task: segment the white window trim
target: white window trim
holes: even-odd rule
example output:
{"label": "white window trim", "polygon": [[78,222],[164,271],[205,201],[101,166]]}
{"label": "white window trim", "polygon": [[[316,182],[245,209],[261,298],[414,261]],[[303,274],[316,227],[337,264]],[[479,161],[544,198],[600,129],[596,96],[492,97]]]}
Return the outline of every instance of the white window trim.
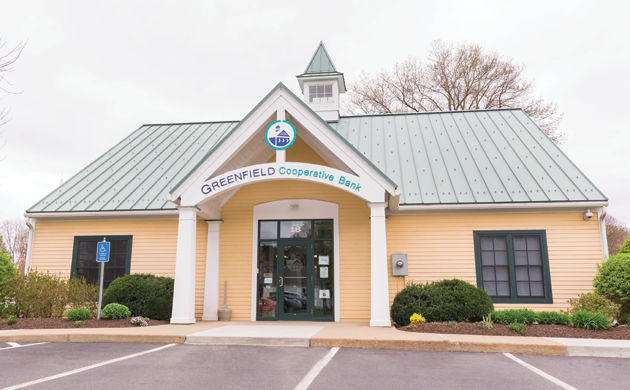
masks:
{"label": "white window trim", "polygon": [[[334,273],[333,281],[334,291],[334,322],[340,322],[340,299],[339,276],[339,266],[340,262],[339,253],[339,227],[338,204],[323,201],[307,199],[290,199],[269,202],[254,206],[253,217],[252,271],[251,298],[251,321],[256,321],[257,305],[257,280],[258,252],[258,232],[259,220],[323,219],[333,219],[334,261],[333,267]],[[291,207],[297,205],[297,207]]]}

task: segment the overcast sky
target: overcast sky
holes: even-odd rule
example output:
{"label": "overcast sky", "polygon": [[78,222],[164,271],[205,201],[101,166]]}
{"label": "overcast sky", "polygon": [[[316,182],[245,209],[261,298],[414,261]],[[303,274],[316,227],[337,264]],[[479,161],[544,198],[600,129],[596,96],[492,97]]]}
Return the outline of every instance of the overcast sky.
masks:
{"label": "overcast sky", "polygon": [[106,1],[1,1],[0,34],[10,47],[29,41],[10,78],[17,96],[0,92],[0,107],[11,107],[11,121],[0,129],[7,144],[0,152],[0,198],[0,219],[21,217],[25,210],[56,187],[62,177],[66,180],[143,123],[239,120],[249,111],[280,81],[299,93],[296,75],[302,72],[322,39],[338,70],[345,73],[347,83],[355,80],[362,70],[371,73],[411,56],[425,56],[429,43],[437,38],[447,42],[470,41],[527,65],[526,77],[536,79],[538,95],[557,104],[565,115],[560,128],[569,138],[562,148],[578,166],[610,199],[609,212],[630,224],[630,131],[628,110],[630,106],[630,49],[627,17],[630,6],[628,1],[393,1],[222,1]]}

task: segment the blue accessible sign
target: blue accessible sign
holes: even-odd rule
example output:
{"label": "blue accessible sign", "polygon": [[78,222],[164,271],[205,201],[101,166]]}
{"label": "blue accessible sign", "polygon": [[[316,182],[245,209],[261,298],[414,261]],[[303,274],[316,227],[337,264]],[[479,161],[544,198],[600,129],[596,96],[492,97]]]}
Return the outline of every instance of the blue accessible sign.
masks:
{"label": "blue accessible sign", "polygon": [[97,245],[97,256],[96,261],[99,262],[108,262],[109,260],[110,246],[110,242],[98,242]]}

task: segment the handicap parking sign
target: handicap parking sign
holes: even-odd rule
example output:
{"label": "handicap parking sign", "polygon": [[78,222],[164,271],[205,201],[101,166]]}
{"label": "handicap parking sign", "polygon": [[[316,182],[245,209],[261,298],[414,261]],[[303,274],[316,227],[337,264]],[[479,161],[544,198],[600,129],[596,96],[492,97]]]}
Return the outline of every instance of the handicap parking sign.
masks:
{"label": "handicap parking sign", "polygon": [[99,262],[108,262],[109,260],[110,246],[110,242],[98,242],[97,247],[97,254],[96,261]]}

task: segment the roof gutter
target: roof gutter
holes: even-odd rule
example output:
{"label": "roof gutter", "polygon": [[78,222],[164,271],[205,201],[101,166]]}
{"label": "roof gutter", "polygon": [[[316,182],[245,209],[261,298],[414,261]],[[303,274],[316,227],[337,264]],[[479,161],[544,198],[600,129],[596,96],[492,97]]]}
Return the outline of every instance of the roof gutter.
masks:
{"label": "roof gutter", "polygon": [[603,205],[598,213],[598,220],[600,235],[602,250],[602,254],[605,262],[608,258],[608,250],[607,235],[605,223],[605,219],[607,215],[607,207]]}
{"label": "roof gutter", "polygon": [[28,274],[31,266],[31,262],[33,250],[34,238],[35,227],[36,223],[30,218],[26,216],[26,224],[29,230],[28,244],[27,249],[27,253],[24,270],[25,274]]}
{"label": "roof gutter", "polygon": [[407,213],[418,214],[437,214],[460,213],[470,212],[477,213],[496,211],[503,211],[507,212],[520,210],[527,211],[554,209],[583,209],[585,210],[608,206],[608,201],[585,201],[581,202],[568,202],[512,203],[494,203],[472,204],[447,204],[425,205],[400,205],[397,211],[389,213],[394,214],[403,214]]}

